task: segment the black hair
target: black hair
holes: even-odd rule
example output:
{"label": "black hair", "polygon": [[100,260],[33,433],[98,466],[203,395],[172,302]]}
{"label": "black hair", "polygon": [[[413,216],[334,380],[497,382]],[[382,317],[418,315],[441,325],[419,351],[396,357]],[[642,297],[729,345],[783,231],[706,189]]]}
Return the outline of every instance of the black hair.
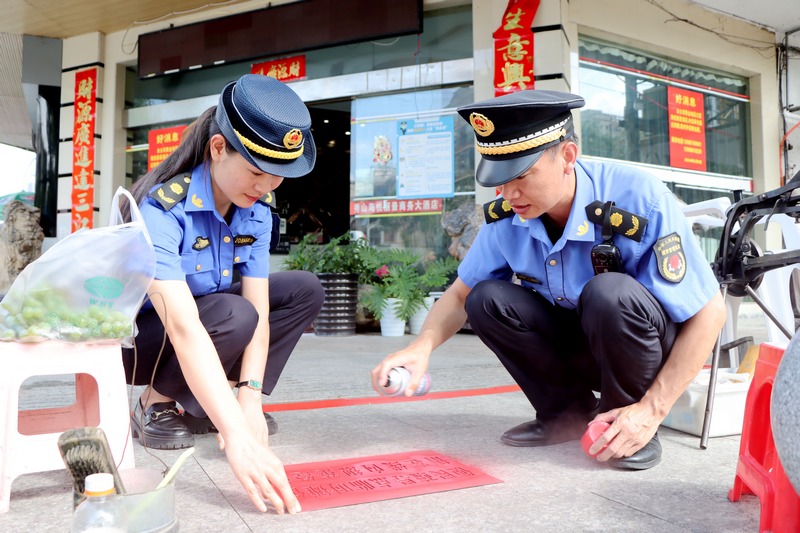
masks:
{"label": "black hair", "polygon": [[[180,144],[164,161],[143,175],[133,183],[130,191],[138,205],[155,185],[161,184],[182,173],[189,172],[202,163],[207,165],[210,159],[210,150],[209,141],[216,134],[222,133],[215,119],[216,105],[205,111],[183,131]],[[129,220],[130,209],[126,202],[120,207],[124,220]],[[236,151],[226,139],[226,152]]]}

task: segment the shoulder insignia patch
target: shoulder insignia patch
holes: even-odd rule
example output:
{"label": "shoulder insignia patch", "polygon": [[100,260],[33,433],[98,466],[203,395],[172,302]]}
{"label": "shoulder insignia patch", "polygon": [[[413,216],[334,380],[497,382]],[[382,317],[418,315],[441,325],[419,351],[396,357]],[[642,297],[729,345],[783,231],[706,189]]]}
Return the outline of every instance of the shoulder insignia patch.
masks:
{"label": "shoulder insignia patch", "polygon": [[270,192],[260,197],[259,201],[269,206],[274,209],[276,208],[276,200],[274,192]]}
{"label": "shoulder insignia patch", "polygon": [[[645,229],[649,221],[643,217],[621,209],[614,205],[611,209],[610,220],[613,232],[640,242],[644,234]],[[605,214],[604,209],[606,203],[599,201],[595,201],[585,207],[587,218],[593,223],[602,226]]]}
{"label": "shoulder insignia patch", "polygon": [[509,203],[503,197],[499,197],[483,205],[485,221],[488,224],[514,215],[514,213]]}
{"label": "shoulder insignia patch", "polygon": [[198,236],[192,246],[192,249],[198,251],[202,250],[206,248],[211,244],[209,238],[205,237]]}
{"label": "shoulder insignia patch", "polygon": [[241,246],[246,246],[251,245],[256,242],[257,238],[251,235],[235,235],[234,238],[234,247]]}
{"label": "shoulder insignia patch", "polygon": [[149,196],[158,202],[164,210],[169,210],[186,197],[188,193],[188,186],[191,180],[191,174],[186,173],[174,177],[161,185],[150,193]]}
{"label": "shoulder insignia patch", "polygon": [[684,279],[686,272],[686,261],[681,242],[681,237],[676,233],[672,233],[659,239],[653,247],[654,252],[657,260],[659,272],[665,280],[674,283],[679,283]]}

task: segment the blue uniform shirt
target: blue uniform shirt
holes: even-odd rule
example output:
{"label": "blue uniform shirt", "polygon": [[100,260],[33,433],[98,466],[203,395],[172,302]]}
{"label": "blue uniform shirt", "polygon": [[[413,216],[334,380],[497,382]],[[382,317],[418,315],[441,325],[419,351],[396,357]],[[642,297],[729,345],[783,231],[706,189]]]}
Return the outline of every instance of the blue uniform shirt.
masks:
{"label": "blue uniform shirt", "polygon": [[229,226],[216,210],[212,190],[210,174],[207,165],[201,165],[193,169],[186,196],[166,210],[160,203],[148,196],[142,202],[140,209],[154,246],[157,261],[155,280],[185,280],[194,296],[199,296],[226,290],[230,287],[234,268],[238,268],[242,276],[265,278],[269,277],[269,249],[272,225],[272,219],[269,206],[259,201],[247,209],[232,206],[234,212]]}
{"label": "blue uniform shirt", "polygon": [[[460,279],[470,287],[485,279],[510,280],[515,273],[524,286],[532,289],[554,304],[571,309],[575,309],[583,287],[595,275],[591,261],[591,248],[602,241],[602,227],[587,220],[585,207],[595,201],[614,201],[617,207],[649,220],[640,242],[615,232],[612,239],[620,250],[625,273],[635,278],[657,299],[674,322],[682,322],[696,314],[719,290],[719,285],[689,223],[668,188],[655,177],[629,166],[579,160],[575,166],[576,194],[564,232],[556,243],[552,244],[540,219],[523,220],[517,214],[483,226],[458,269]],[[678,284],[668,280],[658,271],[659,258],[654,248],[658,240],[673,233],[679,235],[685,258],[686,273]]]}

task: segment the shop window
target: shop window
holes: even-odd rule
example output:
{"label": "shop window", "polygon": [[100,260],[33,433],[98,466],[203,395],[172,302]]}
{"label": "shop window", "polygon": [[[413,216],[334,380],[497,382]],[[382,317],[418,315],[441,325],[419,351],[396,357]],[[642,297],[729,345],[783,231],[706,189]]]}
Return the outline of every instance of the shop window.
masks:
{"label": "shop window", "polygon": [[372,245],[413,249],[442,256],[446,254],[451,240],[441,226],[441,215],[467,202],[474,203],[474,136],[469,125],[457,115],[456,108],[473,101],[473,87],[457,87],[355,99],[352,109],[350,184],[351,188],[351,215],[354,219],[352,229],[363,232]]}
{"label": "shop window", "polygon": [[[305,56],[307,79],[319,79],[354,73],[462,59],[472,57],[472,9],[470,4],[427,11],[423,13],[423,34],[411,35],[296,52],[281,56],[301,54]],[[151,78],[139,79],[135,68],[129,67],[126,71],[126,106],[136,108],[216,94],[220,91],[224,84],[250,72],[252,64],[279,57],[262,57],[251,61],[226,64]]]}
{"label": "shop window", "polygon": [[583,154],[692,171],[743,177],[752,175],[749,146],[748,83],[746,78],[706,68],[682,63],[637,50],[582,37],[579,42],[580,56],[580,92],[587,104],[581,111],[581,132]]}

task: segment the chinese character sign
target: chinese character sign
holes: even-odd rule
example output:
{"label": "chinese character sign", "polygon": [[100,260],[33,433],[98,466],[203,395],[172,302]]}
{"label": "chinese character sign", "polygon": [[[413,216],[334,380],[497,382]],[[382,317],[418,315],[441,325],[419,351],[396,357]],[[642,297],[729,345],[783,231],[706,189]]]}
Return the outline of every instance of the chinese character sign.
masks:
{"label": "chinese character sign", "polygon": [[177,148],[180,143],[182,133],[186,126],[178,126],[174,127],[148,131],[148,171],[155,167],[169,156]]}
{"label": "chinese character sign", "polygon": [[706,171],[705,115],[704,110],[704,97],[702,93],[674,87],[668,86],[667,90],[668,102],[669,126],[670,166],[691,170]]}
{"label": "chinese character sign", "polygon": [[264,75],[272,77],[280,81],[285,82],[296,80],[301,80],[306,78],[306,59],[304,55],[296,56],[253,64],[251,67],[251,73]]}
{"label": "chinese character sign", "polygon": [[350,202],[350,215],[354,215],[358,218],[363,217],[395,216],[412,215],[429,215],[442,213],[444,200],[443,198],[419,198],[414,200],[396,199],[385,199],[355,200]]}
{"label": "chinese character sign", "polygon": [[73,152],[73,167],[71,219],[71,232],[92,227],[94,207],[93,203],[95,156],[96,95],[97,71],[95,67],[77,71],[75,75],[74,105]]}
{"label": "chinese character sign", "polygon": [[290,465],[285,468],[289,482],[304,511],[309,511],[432,493],[498,483],[502,481],[487,474],[477,468],[432,450],[423,450],[402,453]]}
{"label": "chinese character sign", "polygon": [[534,46],[534,37],[531,28],[533,19],[539,6],[540,0],[509,0],[501,25],[494,33],[494,78],[495,96],[499,96],[516,91],[534,88],[534,66],[533,62]]}

